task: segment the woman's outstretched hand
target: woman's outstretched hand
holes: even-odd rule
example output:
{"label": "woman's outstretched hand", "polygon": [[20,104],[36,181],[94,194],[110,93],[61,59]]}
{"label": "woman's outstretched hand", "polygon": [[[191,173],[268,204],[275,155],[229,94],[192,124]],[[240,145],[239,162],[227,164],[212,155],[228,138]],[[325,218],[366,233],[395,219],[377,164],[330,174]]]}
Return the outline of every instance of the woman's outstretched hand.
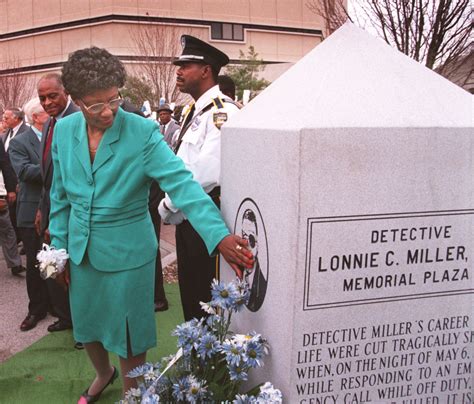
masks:
{"label": "woman's outstretched hand", "polygon": [[248,249],[248,241],[236,235],[228,235],[219,243],[218,248],[219,251],[234,271],[239,279],[243,279],[243,268],[252,268],[254,264],[254,258],[252,254]]}

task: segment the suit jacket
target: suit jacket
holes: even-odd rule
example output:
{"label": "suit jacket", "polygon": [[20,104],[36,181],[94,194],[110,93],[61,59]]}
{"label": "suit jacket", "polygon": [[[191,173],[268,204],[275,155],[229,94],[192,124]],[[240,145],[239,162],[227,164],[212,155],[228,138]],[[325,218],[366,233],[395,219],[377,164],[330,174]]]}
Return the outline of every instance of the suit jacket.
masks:
{"label": "suit jacket", "polygon": [[[40,156],[41,176],[42,174],[43,187],[38,207],[41,212],[42,217],[41,226],[41,234],[49,227],[50,197],[50,192],[52,181],[53,167],[50,150],[43,165],[43,155],[49,129],[51,122],[51,117],[43,126],[41,143]],[[62,116],[65,117],[80,110],[80,108],[71,102]]]}
{"label": "suit jacket", "polygon": [[[159,203],[164,196],[164,192],[160,189],[158,183],[155,181],[153,181],[150,188],[149,200],[148,205],[150,211],[157,211]],[[146,120],[145,116],[141,110],[132,103],[126,100],[125,99],[121,107],[122,109],[127,112],[133,113],[140,116]]]}
{"label": "suit jacket", "polygon": [[40,141],[34,131],[29,126],[26,131],[18,134],[11,140],[8,151],[12,165],[18,178],[20,187],[17,197],[17,227],[34,227],[34,222],[39,200],[41,195],[42,185],[42,181],[40,165],[40,150],[41,146]]}
{"label": "suit jacket", "polygon": [[119,107],[112,126],[105,131],[92,165],[89,156],[86,123],[82,114],[73,114],[59,121],[56,125],[52,148],[52,154],[54,167],[51,194],[50,229],[52,244],[57,248],[66,248],[73,262],[79,266],[86,252],[92,265],[99,270],[109,272],[136,268],[156,259],[157,242],[147,205],[151,180],[158,181],[161,188],[173,198],[173,202],[183,210],[195,228],[202,236],[210,253],[214,251],[218,243],[229,233],[216,207],[178,157],[168,147],[154,122],[126,112]]}
{"label": "suit jacket", "polygon": [[3,147],[0,147],[0,169],[2,173],[5,185],[6,191],[9,192],[15,192],[17,183],[17,179],[14,171],[11,164],[8,154]]}
{"label": "suit jacket", "polygon": [[166,142],[170,147],[173,147],[173,136],[176,131],[180,129],[180,127],[172,118],[168,126],[165,130],[165,132],[163,135]]}

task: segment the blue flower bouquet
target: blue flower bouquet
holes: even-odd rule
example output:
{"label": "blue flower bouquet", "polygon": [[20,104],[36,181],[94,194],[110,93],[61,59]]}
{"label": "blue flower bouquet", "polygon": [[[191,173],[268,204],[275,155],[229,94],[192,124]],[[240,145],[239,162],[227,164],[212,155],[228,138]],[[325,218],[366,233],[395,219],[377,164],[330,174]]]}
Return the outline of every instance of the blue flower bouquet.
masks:
{"label": "blue flower bouquet", "polygon": [[240,394],[242,383],[248,379],[248,372],[253,368],[263,366],[263,358],[268,352],[268,345],[261,335],[254,332],[246,334],[234,334],[229,330],[233,314],[240,311],[248,302],[250,293],[247,282],[238,280],[225,284],[214,280],[212,284],[212,300],[208,303],[201,303],[202,308],[210,315],[205,319],[194,319],[177,326],[173,333],[178,337],[178,352],[174,355],[163,359],[157,364],[146,363],[130,372],[127,376],[138,379],[138,388],[131,388],[120,403],[127,404],[140,403],[144,404],[173,402],[182,403],[231,403],[235,404],[256,403],[282,403],[282,393],[268,382],[257,386],[244,394]]}

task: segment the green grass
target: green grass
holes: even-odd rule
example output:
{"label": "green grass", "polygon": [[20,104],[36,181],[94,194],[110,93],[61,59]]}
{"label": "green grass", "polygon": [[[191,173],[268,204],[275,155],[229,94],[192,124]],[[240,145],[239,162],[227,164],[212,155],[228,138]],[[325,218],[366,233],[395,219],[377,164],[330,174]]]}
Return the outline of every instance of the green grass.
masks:
{"label": "green grass", "polygon": [[[24,404],[28,403],[43,404],[56,404],[76,403],[81,394],[94,378],[94,372],[84,350],[78,351],[73,348],[72,331],[64,331],[47,335],[23,351],[15,355],[0,366],[0,404]],[[165,285],[166,294],[170,306],[168,311],[157,313],[155,317],[158,336],[158,345],[148,352],[147,359],[152,362],[156,362],[163,356],[176,352],[176,339],[170,335],[176,325],[184,321],[180,302],[178,284]],[[121,399],[121,384],[118,380],[104,392],[100,399],[101,403],[114,403]],[[111,360],[115,366],[119,366],[118,358],[115,354],[111,354]]]}

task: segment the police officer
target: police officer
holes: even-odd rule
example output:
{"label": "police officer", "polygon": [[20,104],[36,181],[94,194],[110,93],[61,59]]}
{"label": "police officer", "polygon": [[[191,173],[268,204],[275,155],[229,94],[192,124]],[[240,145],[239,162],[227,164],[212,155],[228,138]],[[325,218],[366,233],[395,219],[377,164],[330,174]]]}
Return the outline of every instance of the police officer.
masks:
{"label": "police officer", "polygon": [[[192,36],[184,35],[180,39],[183,47],[182,55],[173,62],[177,67],[177,86],[181,92],[190,94],[194,101],[185,118],[176,141],[175,151],[211,198],[219,207],[220,187],[220,127],[230,116],[239,110],[237,105],[220,91],[217,80],[220,69],[229,62],[228,56],[216,48]],[[210,286],[213,278],[218,276],[218,265],[216,257],[210,257],[203,241],[184,216],[173,204],[166,194],[159,207],[159,212],[165,223],[176,224],[176,243],[180,291],[185,320],[204,317],[205,313],[201,310],[199,301],[207,302],[211,300]]]}

